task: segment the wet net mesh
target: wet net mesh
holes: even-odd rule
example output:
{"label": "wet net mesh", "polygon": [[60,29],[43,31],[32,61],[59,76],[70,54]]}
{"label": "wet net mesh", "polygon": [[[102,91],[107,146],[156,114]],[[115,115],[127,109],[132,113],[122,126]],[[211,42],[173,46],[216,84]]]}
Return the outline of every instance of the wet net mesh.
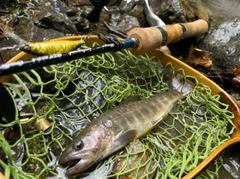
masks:
{"label": "wet net mesh", "polygon": [[[66,168],[60,166],[57,160],[76,131],[80,131],[92,120],[110,108],[112,108],[131,96],[139,95],[143,98],[147,98],[157,93],[169,90],[166,82],[167,70],[172,68],[171,64],[167,64],[167,68],[161,64],[161,60],[156,57],[141,56],[137,57],[126,50],[112,54],[108,53],[61,64],[54,65],[40,69],[13,75],[13,81],[4,84],[13,99],[16,110],[12,109],[12,113],[16,113],[15,118],[10,121],[0,122],[0,171],[8,178],[65,178],[82,178],[86,177],[93,178],[130,178],[180,178],[193,169],[213,151],[220,145],[229,139],[234,127],[231,121],[233,114],[227,110],[228,105],[219,102],[220,95],[212,96],[210,88],[196,81],[195,89],[185,98],[177,102],[177,112],[170,114],[147,135],[135,140],[120,151],[100,162],[86,171],[76,176],[65,176]],[[214,169],[208,170],[201,174],[199,178],[217,177],[218,171],[222,164],[219,157]],[[43,128],[45,119],[49,122],[47,129]],[[36,128],[37,124],[41,130]]]}

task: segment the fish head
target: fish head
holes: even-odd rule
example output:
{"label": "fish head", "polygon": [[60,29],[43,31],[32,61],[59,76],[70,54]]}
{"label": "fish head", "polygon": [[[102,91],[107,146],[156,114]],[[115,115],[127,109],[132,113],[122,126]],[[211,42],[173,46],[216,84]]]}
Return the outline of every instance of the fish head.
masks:
{"label": "fish head", "polygon": [[105,154],[109,144],[111,143],[111,138],[110,134],[105,128],[97,127],[96,129],[92,130],[85,130],[85,129],[74,138],[69,145],[67,145],[65,150],[61,156],[59,162],[61,165],[65,166],[69,166],[67,169],[67,174],[71,175],[79,173],[85,170],[103,158],[104,154]]}

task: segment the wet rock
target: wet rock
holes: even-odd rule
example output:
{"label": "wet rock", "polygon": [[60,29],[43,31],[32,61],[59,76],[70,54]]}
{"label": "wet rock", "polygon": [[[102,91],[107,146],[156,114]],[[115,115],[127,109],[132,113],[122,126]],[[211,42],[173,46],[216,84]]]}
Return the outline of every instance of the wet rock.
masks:
{"label": "wet rock", "polygon": [[[41,28],[34,24],[30,17],[27,17],[23,16],[18,18],[18,22],[12,27],[13,32],[19,36],[23,39],[28,42],[39,42],[51,39],[65,36],[65,34],[56,30],[48,29]],[[20,52],[16,49],[11,49],[13,50],[5,50],[1,51],[1,55],[3,59],[5,62],[12,58],[14,56]],[[11,39],[9,38],[7,39],[5,38],[0,41],[0,48],[5,47],[11,47],[14,45],[19,45]]]}
{"label": "wet rock", "polygon": [[44,8],[46,9],[42,9],[33,19],[33,20],[36,25],[45,29],[53,29],[62,32],[66,34],[76,34],[78,33],[76,28],[72,22],[64,15],[53,10],[49,8]]}
{"label": "wet rock", "polygon": [[236,89],[232,90],[229,94],[240,103],[240,96],[239,89]]}
{"label": "wet rock", "polygon": [[209,72],[213,75],[228,76],[233,75],[234,71],[236,68],[240,63],[240,58],[239,60],[240,52],[240,46],[239,42],[240,38],[239,33],[240,35],[240,17],[236,18],[234,18],[223,23],[211,30],[209,32],[205,37],[201,43],[199,44],[199,48],[213,52],[212,58],[213,64],[213,66]]}
{"label": "wet rock", "polygon": [[[137,18],[138,22],[140,25],[140,27],[147,27],[149,26],[143,12],[143,8],[142,5],[138,5],[136,6],[128,13],[129,15],[134,17]],[[161,3],[160,2],[159,0],[154,0],[157,1],[157,4]]]}
{"label": "wet rock", "polygon": [[87,5],[91,5],[90,1],[88,0],[73,0],[65,2],[69,5],[67,6],[80,6]]}
{"label": "wet rock", "polygon": [[50,8],[56,12],[59,13],[66,14],[66,10],[64,6],[65,6],[64,3],[63,3],[59,1],[53,1],[51,4]]}
{"label": "wet rock", "polygon": [[214,25],[221,23],[224,21],[231,19],[231,18],[239,16],[240,7],[239,5],[239,1],[235,0],[202,0],[205,5],[211,10],[213,15],[212,14],[212,19],[211,24]]}
{"label": "wet rock", "polygon": [[117,27],[117,30],[121,31],[126,32],[132,28],[135,27],[139,27],[140,25],[140,24],[137,18],[133,16],[127,15],[128,14],[124,15],[118,14],[114,14],[111,17],[109,26],[110,25],[111,27],[116,29]]}
{"label": "wet rock", "polygon": [[19,21],[18,16],[14,14],[10,14],[12,15],[4,16],[0,16],[0,22],[2,25],[0,25],[1,29],[3,26],[3,25],[7,26],[12,27],[16,25]]}
{"label": "wet rock", "polygon": [[[130,12],[122,14],[120,12],[112,13],[114,14],[109,14],[110,17],[108,21],[106,20],[101,21],[102,19],[100,18],[100,23],[104,22],[106,29],[108,28],[107,34],[108,36],[110,32],[111,35],[116,35],[119,37],[126,38],[125,36],[129,30],[135,27],[144,27],[148,26],[148,25],[143,14],[143,7],[139,5],[135,6]],[[109,10],[113,10],[114,9],[110,7]]]}
{"label": "wet rock", "polygon": [[14,29],[14,32],[20,36],[22,38],[27,41],[34,41],[32,42],[44,41],[46,40],[55,38],[64,36],[64,34],[65,33],[50,29],[46,29],[38,27],[33,21],[29,20],[29,18],[22,18],[18,25],[20,26],[18,28],[17,25]]}
{"label": "wet rock", "polygon": [[[1,83],[0,84],[0,116],[0,123],[3,124],[7,124],[13,121],[14,121],[17,111],[15,108],[15,105],[10,93],[8,91],[6,87]],[[16,130],[19,128],[16,126],[14,126],[14,130]]]}
{"label": "wet rock", "polygon": [[68,16],[69,17],[76,15],[80,10],[80,8],[73,6],[66,6],[66,13]]}
{"label": "wet rock", "polygon": [[88,33],[90,30],[90,25],[89,21],[85,18],[83,18],[80,16],[76,16],[76,17],[73,21],[74,24],[77,29],[78,32],[83,33]]}
{"label": "wet rock", "polygon": [[17,3],[16,0],[0,0],[0,13],[5,13],[10,12],[15,10],[16,8]]}
{"label": "wet rock", "polygon": [[68,18],[73,22],[73,23],[75,26],[78,32],[83,33],[88,33],[90,31],[90,27],[91,23],[87,20],[87,14],[91,11],[91,7],[81,7],[75,15]]}
{"label": "wet rock", "polygon": [[151,4],[150,4],[152,8],[154,13],[160,17],[166,24],[179,23],[181,23],[193,21],[198,19],[202,19],[209,20],[212,14],[210,10],[205,6],[201,0],[164,0],[160,3],[157,3],[156,0],[152,0]]}

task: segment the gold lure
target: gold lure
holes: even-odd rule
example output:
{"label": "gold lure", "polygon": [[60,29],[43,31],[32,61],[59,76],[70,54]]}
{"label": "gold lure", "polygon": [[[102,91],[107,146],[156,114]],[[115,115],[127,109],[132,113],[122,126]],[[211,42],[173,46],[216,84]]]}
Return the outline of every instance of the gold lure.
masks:
{"label": "gold lure", "polygon": [[55,54],[66,53],[70,51],[74,50],[78,47],[85,43],[85,42],[83,39],[75,40],[59,39],[41,42],[27,42],[15,34],[11,32],[5,32],[6,36],[12,39],[18,44],[17,48],[28,53],[34,54],[37,55],[48,55]]}

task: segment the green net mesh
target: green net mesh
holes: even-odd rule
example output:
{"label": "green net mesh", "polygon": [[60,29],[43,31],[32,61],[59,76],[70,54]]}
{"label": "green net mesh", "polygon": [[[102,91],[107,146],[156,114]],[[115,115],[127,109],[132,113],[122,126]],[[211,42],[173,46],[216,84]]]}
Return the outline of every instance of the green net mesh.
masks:
{"label": "green net mesh", "polygon": [[[40,69],[13,75],[13,81],[4,84],[11,94],[17,110],[15,119],[0,124],[0,170],[8,178],[97,178],[134,178],[180,178],[193,169],[213,151],[220,145],[230,138],[234,128],[231,121],[233,114],[227,110],[228,105],[219,102],[220,95],[212,96],[210,88],[196,81],[196,85],[192,93],[182,100],[178,101],[176,113],[170,114],[146,136],[135,140],[123,149],[82,173],[75,176],[65,176],[65,169],[59,165],[58,159],[65,147],[76,131],[80,131],[92,120],[109,109],[117,105],[130,96],[139,95],[143,98],[147,98],[157,93],[168,90],[166,80],[167,72],[161,63],[161,58],[144,56],[136,57],[126,50],[112,54],[107,53],[62,64],[54,65]],[[202,173],[198,178],[215,178],[218,174],[218,170],[222,164],[220,157],[216,162],[216,168]],[[47,119],[50,124],[47,130],[36,130],[36,120],[43,127],[42,119]],[[170,63],[167,69],[173,69]]]}

